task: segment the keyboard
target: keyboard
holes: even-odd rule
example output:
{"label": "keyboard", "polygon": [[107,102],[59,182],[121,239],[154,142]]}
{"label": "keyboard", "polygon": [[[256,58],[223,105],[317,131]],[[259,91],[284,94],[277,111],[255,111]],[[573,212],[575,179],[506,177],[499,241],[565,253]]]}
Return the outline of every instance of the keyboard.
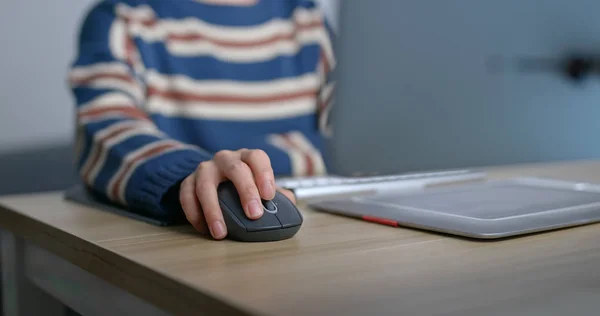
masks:
{"label": "keyboard", "polygon": [[435,172],[391,175],[352,177],[346,177],[333,175],[329,176],[302,177],[296,178],[280,178],[276,180],[276,184],[280,187],[290,190],[294,192],[298,200],[309,200],[341,196],[355,194],[375,194],[384,193],[392,191],[401,191],[421,189],[426,186],[431,185],[481,179],[485,178],[485,173],[468,170],[452,170]]}

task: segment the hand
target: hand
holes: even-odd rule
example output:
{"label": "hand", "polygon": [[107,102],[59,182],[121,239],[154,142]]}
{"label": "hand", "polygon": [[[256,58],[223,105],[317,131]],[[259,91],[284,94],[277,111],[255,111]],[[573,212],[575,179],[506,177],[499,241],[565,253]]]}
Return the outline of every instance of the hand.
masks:
{"label": "hand", "polygon": [[[181,183],[179,199],[186,217],[196,230],[205,235],[209,233],[216,239],[223,239],[228,234],[218,199],[217,190],[220,183],[230,179],[238,191],[245,214],[250,219],[259,219],[263,214],[262,199],[267,200],[273,199],[276,193],[275,178],[268,155],[263,150],[254,150],[243,149],[235,151],[223,150],[215,154],[212,160],[200,163],[197,169]],[[297,203],[292,192],[282,189],[277,189],[294,203]]]}

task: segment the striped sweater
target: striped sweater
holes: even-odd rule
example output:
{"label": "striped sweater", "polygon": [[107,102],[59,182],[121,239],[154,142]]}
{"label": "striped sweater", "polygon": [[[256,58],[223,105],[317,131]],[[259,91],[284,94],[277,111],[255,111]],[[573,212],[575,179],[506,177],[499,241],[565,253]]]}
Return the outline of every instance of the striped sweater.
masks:
{"label": "striped sweater", "polygon": [[248,6],[220,4],[207,0],[105,0],[97,3],[86,15],[79,34],[76,57],[69,71],[69,82],[76,104],[76,118],[77,167],[82,180],[92,193],[109,201],[149,216],[168,218],[182,211],[175,197],[180,182],[195,170],[200,162],[211,159],[218,150],[246,148],[263,149],[269,156],[276,176],[287,175],[296,176],[326,173],[327,159],[323,153],[323,141],[328,132],[327,115],[331,109],[335,60],[332,45],[332,33],[318,5],[313,0],[261,0]]}

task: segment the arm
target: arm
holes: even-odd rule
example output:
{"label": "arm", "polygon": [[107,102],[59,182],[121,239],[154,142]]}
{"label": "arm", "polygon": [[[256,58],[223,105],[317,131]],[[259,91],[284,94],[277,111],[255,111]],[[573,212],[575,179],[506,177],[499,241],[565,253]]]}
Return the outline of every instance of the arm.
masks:
{"label": "arm", "polygon": [[163,204],[165,194],[196,169],[200,162],[211,159],[212,155],[198,148],[187,145],[164,135],[139,107],[144,101],[144,86],[136,78],[136,51],[132,49],[121,20],[116,15],[115,5],[109,2],[101,2],[90,11],[84,22],[79,36],[77,57],[69,73],[70,86],[76,102],[76,114],[77,168],[83,182],[96,194],[118,204],[159,217],[170,217],[181,211],[177,204]]}

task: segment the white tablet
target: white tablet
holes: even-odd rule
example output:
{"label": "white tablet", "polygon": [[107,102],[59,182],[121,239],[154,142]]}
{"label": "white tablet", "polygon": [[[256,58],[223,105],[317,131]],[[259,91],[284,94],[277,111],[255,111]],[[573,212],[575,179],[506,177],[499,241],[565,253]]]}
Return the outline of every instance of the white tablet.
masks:
{"label": "white tablet", "polygon": [[373,222],[394,226],[403,226],[481,239],[494,239],[581,225],[600,221],[600,185],[535,178],[516,178],[516,179],[471,183],[441,188],[433,188],[417,192],[411,192],[354,197],[316,202],[310,205],[317,210],[354,217]]}

